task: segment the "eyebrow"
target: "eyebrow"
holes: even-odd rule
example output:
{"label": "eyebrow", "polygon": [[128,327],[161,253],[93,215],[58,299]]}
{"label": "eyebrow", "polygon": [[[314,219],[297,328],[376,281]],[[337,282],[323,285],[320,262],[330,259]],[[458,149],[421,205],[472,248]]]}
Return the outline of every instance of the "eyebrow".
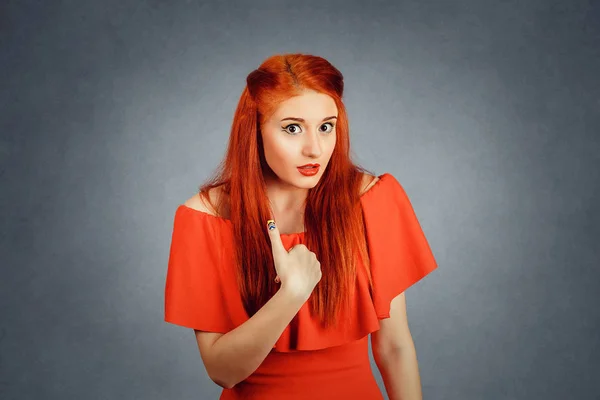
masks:
{"label": "eyebrow", "polygon": [[[285,118],[284,118],[280,121],[290,120],[302,122],[305,122],[305,120],[301,118],[291,117],[287,117]],[[324,118],[321,122],[326,121],[332,119],[337,119],[337,116],[332,116]]]}

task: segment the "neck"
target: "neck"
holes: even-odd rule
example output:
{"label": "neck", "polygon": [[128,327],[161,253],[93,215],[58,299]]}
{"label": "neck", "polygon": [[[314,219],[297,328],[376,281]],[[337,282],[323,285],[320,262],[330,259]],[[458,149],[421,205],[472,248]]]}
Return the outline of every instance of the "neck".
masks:
{"label": "neck", "polygon": [[308,189],[297,187],[283,181],[277,177],[265,176],[265,181],[267,188],[267,195],[271,204],[271,208],[275,214],[296,213],[303,213],[305,203],[308,193]]}

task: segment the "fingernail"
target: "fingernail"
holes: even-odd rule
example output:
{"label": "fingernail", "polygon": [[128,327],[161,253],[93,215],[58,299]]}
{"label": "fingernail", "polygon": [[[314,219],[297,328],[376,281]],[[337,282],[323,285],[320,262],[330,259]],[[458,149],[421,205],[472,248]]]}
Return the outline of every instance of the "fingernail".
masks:
{"label": "fingernail", "polygon": [[273,220],[268,220],[267,223],[268,230],[272,230],[275,229],[275,221]]}

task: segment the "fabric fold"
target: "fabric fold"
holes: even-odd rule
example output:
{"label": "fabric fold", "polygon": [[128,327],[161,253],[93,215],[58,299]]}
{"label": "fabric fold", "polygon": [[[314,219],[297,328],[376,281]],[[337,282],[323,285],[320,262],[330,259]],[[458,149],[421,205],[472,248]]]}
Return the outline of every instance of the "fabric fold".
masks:
{"label": "fabric fold", "polygon": [[226,333],[236,327],[235,318],[239,310],[236,306],[241,299],[235,280],[233,266],[224,259],[224,249],[228,245],[223,232],[228,228],[225,221],[215,217],[208,219],[211,215],[180,205],[175,213],[165,287],[164,310],[164,320],[169,323],[205,331]]}
{"label": "fabric fold", "polygon": [[363,209],[374,290],[373,305],[378,319],[390,318],[390,301],[438,267],[436,261],[410,201],[404,189],[392,174],[386,173],[383,177],[382,186],[376,191],[372,192],[370,197],[363,198]]}

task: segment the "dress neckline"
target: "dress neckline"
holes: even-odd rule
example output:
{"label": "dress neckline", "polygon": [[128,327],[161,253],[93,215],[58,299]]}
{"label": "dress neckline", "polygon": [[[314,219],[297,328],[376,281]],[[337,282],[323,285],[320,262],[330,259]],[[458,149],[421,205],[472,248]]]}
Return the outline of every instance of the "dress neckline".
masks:
{"label": "dress neckline", "polygon": [[[192,213],[208,219],[218,220],[230,226],[232,226],[231,220],[220,216],[215,215],[189,207],[184,204],[180,204],[179,209],[187,210]],[[360,196],[361,201],[365,201],[380,184],[383,180],[391,174],[386,172],[379,176],[378,177],[378,181],[368,190]],[[283,233],[280,234],[281,237],[291,237],[298,236],[303,237],[306,231],[301,232]]]}

